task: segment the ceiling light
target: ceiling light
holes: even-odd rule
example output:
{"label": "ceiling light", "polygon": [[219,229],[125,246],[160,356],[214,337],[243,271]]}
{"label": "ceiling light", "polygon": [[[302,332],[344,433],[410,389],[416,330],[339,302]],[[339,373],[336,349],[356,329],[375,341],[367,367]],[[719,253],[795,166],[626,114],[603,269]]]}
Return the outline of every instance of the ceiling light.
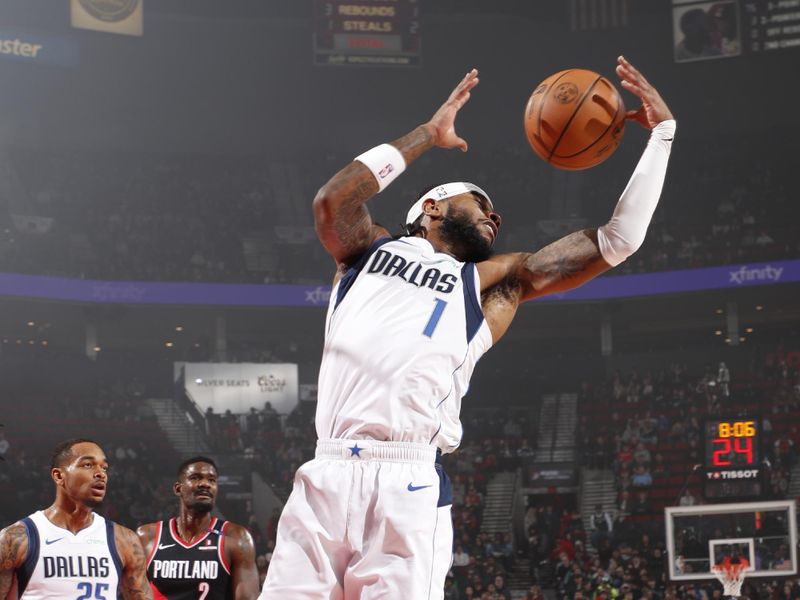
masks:
{"label": "ceiling light", "polygon": [[182,332],[184,328],[183,327],[183,326],[178,325],[180,326],[176,326],[175,329],[176,332]]}
{"label": "ceiling light", "polygon": [[174,343],[170,341],[168,341],[164,343],[167,348],[172,348],[174,345]]}

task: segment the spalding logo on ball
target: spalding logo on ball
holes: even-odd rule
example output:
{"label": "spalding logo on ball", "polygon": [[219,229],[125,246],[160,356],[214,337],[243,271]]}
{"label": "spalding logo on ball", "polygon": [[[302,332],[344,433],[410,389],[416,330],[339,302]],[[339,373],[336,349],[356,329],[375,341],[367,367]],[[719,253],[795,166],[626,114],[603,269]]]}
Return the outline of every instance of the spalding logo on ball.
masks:
{"label": "spalding logo on ball", "polygon": [[582,170],[599,164],[611,156],[622,138],[626,113],[623,101],[615,86],[606,78],[592,71],[583,69],[569,69],[553,74],[536,87],[527,104],[524,121],[527,138],[532,148],[541,158],[559,168],[570,170]]}

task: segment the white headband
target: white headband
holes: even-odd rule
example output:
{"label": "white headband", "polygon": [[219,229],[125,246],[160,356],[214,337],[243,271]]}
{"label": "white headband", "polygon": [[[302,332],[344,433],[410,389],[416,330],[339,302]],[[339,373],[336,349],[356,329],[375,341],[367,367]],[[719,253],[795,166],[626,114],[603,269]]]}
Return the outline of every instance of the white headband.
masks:
{"label": "white headband", "polygon": [[423,194],[412,206],[407,213],[406,222],[407,225],[414,223],[423,213],[423,205],[426,199],[441,200],[469,192],[474,192],[485,198],[491,208],[494,209],[491,200],[486,192],[479,187],[469,182],[450,182],[435,187]]}

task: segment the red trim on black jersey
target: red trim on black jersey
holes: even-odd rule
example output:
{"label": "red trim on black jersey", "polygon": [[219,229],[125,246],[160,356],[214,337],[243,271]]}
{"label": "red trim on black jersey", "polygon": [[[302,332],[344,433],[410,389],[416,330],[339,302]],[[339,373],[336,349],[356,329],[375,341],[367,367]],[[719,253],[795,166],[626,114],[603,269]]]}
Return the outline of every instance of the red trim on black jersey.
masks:
{"label": "red trim on black jersey", "polygon": [[150,581],[150,586],[152,591],[153,599],[154,600],[169,600],[166,596],[161,593],[155,585],[151,582]]}
{"label": "red trim on black jersey", "polygon": [[231,572],[230,566],[225,558],[224,549],[226,530],[230,522],[226,521],[222,525],[218,539],[218,555],[221,563],[223,567],[227,572],[230,576]]}
{"label": "red trim on black jersey", "polygon": [[156,532],[154,538],[154,544],[146,563],[146,568],[150,568],[149,567],[158,549],[158,547],[161,542],[161,537],[163,521],[159,521],[156,525]]}
{"label": "red trim on black jersey", "polygon": [[215,516],[209,526],[203,534],[195,538],[188,543],[182,539],[177,530],[176,522],[176,518],[172,518],[170,521],[170,532],[174,540],[184,548],[192,548],[207,538],[217,523],[217,519]]}

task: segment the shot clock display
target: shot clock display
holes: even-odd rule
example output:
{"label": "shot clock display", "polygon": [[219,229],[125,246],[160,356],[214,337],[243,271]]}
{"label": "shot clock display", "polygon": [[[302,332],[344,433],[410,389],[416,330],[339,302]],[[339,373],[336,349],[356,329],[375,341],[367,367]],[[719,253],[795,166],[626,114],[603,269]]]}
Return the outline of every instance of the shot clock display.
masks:
{"label": "shot clock display", "polygon": [[704,425],[704,494],[706,498],[750,498],[759,496],[761,492],[760,419],[752,417],[742,417],[729,419],[708,419]]}

